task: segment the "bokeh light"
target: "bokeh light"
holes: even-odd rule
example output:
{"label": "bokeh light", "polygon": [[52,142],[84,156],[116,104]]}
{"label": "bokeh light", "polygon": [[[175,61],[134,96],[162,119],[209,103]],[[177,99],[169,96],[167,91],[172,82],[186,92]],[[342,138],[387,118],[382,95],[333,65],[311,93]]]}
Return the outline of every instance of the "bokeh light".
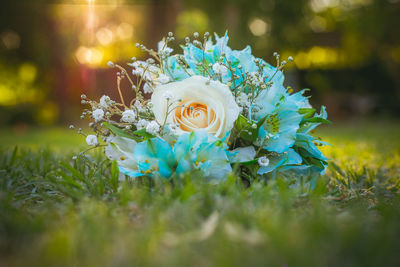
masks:
{"label": "bokeh light", "polygon": [[103,57],[103,53],[100,49],[94,48],[89,48],[84,46],[80,46],[77,50],[75,54],[77,59],[78,59],[79,63],[84,64],[94,65],[98,64],[102,61]]}
{"label": "bokeh light", "polygon": [[20,36],[15,32],[11,30],[7,30],[0,34],[0,38],[5,48],[9,50],[16,49],[20,46]]}
{"label": "bokeh light", "polygon": [[249,24],[249,28],[253,35],[257,36],[261,36],[267,33],[270,29],[270,24],[269,24],[265,21],[259,18],[254,18]]}
{"label": "bokeh light", "polygon": [[111,44],[113,40],[113,33],[110,29],[103,27],[105,28],[100,28],[96,33],[96,35],[97,39],[100,44],[105,46]]}

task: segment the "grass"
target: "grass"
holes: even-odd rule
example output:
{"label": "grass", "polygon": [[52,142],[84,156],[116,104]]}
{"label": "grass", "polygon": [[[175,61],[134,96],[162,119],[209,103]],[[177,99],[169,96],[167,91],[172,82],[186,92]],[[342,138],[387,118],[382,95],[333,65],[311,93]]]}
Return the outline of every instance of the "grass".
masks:
{"label": "grass", "polygon": [[85,141],[83,140],[81,135],[76,134],[76,132],[65,127],[53,128],[45,129],[47,128],[39,128],[23,126],[0,129],[0,147],[5,148],[11,148],[17,145],[22,148],[38,149],[41,148],[49,148],[54,152],[58,152],[66,150],[70,152],[73,150],[76,151],[83,150],[85,146]]}
{"label": "grass", "polygon": [[[11,130],[2,130],[0,164],[0,266],[234,266],[400,266],[400,236],[400,124],[382,122],[374,125],[364,124],[337,125],[322,129],[319,134],[335,146],[324,148],[324,152],[332,159],[326,175],[320,178],[316,188],[312,192],[307,186],[290,185],[289,181],[278,179],[267,183],[255,182],[247,188],[233,176],[218,185],[205,184],[200,177],[187,177],[171,181],[138,179],[118,182],[118,170],[99,152],[72,161],[72,155],[79,151],[79,141],[67,130],[49,130],[32,129],[21,135],[12,135]],[[19,144],[18,150],[13,148],[13,144]]]}

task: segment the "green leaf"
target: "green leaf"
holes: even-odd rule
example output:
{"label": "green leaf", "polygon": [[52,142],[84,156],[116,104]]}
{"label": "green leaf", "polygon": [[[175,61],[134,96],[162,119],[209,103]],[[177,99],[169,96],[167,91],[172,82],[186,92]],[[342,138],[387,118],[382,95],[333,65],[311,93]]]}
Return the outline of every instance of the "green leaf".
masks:
{"label": "green leaf", "polygon": [[258,136],[257,131],[256,133],[255,129],[251,128],[246,128],[246,129],[242,131],[240,135],[241,137],[242,138],[247,141],[251,141],[252,142],[256,140]]}
{"label": "green leaf", "polygon": [[259,129],[265,121],[269,115],[266,116],[260,119],[257,123],[257,133]]}
{"label": "green leaf", "polygon": [[81,189],[83,188],[82,185],[77,182],[69,175],[62,171],[59,171],[59,173],[62,178],[64,183],[71,186],[76,188]]}
{"label": "green leaf", "polygon": [[235,123],[236,124],[236,128],[239,133],[241,138],[248,141],[252,141],[256,140],[257,136],[257,130],[251,127],[253,125],[252,124],[247,118],[240,114],[238,118]]}
{"label": "green leaf", "polygon": [[18,146],[15,146],[10,159],[8,164],[9,166],[13,166],[14,163],[17,155]]}
{"label": "green leaf", "polygon": [[118,186],[119,170],[116,159],[115,161],[114,159],[112,163],[111,174],[111,183],[115,191],[116,189],[117,191]]}
{"label": "green leaf", "polygon": [[257,123],[257,127],[255,128],[252,127],[252,124],[250,124],[247,130],[252,133],[252,134],[248,136],[248,140],[251,141],[255,141],[258,137],[258,133],[261,126],[262,128],[262,126],[269,115],[266,115],[266,116],[260,119]]}
{"label": "green leaf", "polygon": [[74,178],[83,182],[85,182],[85,178],[82,174],[81,172],[80,172],[76,169],[71,166],[67,163],[63,162],[60,162],[61,167],[62,166],[70,172]]}
{"label": "green leaf", "polygon": [[239,132],[247,125],[248,121],[248,119],[242,115],[240,113],[239,116],[236,121],[235,124],[236,124],[236,128]]}
{"label": "green leaf", "polygon": [[305,149],[304,148],[295,146],[294,148],[297,153],[302,157],[305,164],[309,165],[313,165],[321,169],[325,169],[324,164],[327,164],[326,161],[322,160],[319,159],[314,157]]}
{"label": "green leaf", "polygon": [[295,146],[293,147],[296,152],[301,155],[302,158],[305,158],[312,157],[312,156],[307,150],[302,147]]}
{"label": "green leaf", "polygon": [[326,164],[326,162],[312,157],[313,158],[309,158],[309,162],[313,165],[321,169],[324,169],[324,165],[322,164]]}
{"label": "green leaf", "polygon": [[243,115],[239,115],[238,119],[236,121],[236,128],[240,133],[240,137],[245,140],[251,142],[255,141],[258,137],[258,132],[260,128],[265,121],[267,119],[268,115],[262,118],[256,123],[257,127],[255,128],[252,127],[255,122],[249,120],[245,117]]}
{"label": "green leaf", "polygon": [[129,138],[134,140],[138,142],[142,141],[142,139],[138,137],[127,133],[121,129],[117,127],[106,122],[104,122],[103,125],[104,126],[110,130],[117,136]]}
{"label": "green leaf", "polygon": [[313,117],[311,118],[303,119],[301,123],[324,123],[331,124],[332,122],[326,119],[319,117]]}
{"label": "green leaf", "polygon": [[241,165],[252,165],[256,163],[257,163],[258,159],[253,159],[255,160],[252,160],[244,162],[240,162]]}
{"label": "green leaf", "polygon": [[331,163],[330,161],[330,166],[343,177],[345,177],[345,174],[344,173],[339,166],[332,161]]}
{"label": "green leaf", "polygon": [[142,129],[134,131],[134,135],[135,134],[139,136],[141,136],[148,139],[156,137],[156,136],[151,134],[145,131],[147,130],[144,128],[142,128]]}
{"label": "green leaf", "polygon": [[256,128],[252,128],[252,124],[250,123],[245,126],[241,132],[240,136],[245,140],[250,141],[252,141],[251,142],[256,140],[258,136],[258,127]]}
{"label": "green leaf", "polygon": [[299,114],[303,115],[303,118],[309,118],[315,113],[316,109],[312,108],[300,108],[298,111]]}

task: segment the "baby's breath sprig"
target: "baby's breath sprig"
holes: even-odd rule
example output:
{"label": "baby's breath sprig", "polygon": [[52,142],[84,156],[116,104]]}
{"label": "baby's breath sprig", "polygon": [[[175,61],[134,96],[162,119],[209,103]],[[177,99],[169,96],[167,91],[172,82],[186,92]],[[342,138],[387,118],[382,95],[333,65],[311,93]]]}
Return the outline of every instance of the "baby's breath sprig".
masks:
{"label": "baby's breath sprig", "polygon": [[151,56],[155,58],[158,62],[162,62],[161,61],[157,52],[156,52],[152,49],[148,49],[145,45],[137,43],[136,42],[136,47],[141,49],[141,50],[146,52]]}
{"label": "baby's breath sprig", "polygon": [[185,105],[175,105],[183,100],[180,99],[172,101],[171,100],[171,96],[167,95],[170,92],[166,92],[164,98],[165,96],[167,103],[166,101],[167,107],[167,111],[165,115],[163,123],[161,126],[161,130],[163,130],[165,128],[167,120],[170,114],[176,109],[180,107],[185,108]]}
{"label": "baby's breath sprig", "polygon": [[189,77],[193,75],[188,72],[189,66],[187,62],[186,63],[184,56],[179,55],[178,57],[177,55],[177,62],[182,68]]}

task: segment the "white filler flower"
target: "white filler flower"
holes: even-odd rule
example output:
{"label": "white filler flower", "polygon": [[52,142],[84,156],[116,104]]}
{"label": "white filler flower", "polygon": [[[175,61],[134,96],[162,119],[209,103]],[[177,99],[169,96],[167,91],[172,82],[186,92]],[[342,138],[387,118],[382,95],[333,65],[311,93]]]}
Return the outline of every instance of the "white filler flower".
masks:
{"label": "white filler flower", "polygon": [[[193,76],[182,81],[169,83],[164,85],[157,85],[152,96],[153,110],[156,120],[161,124],[165,122],[168,124],[174,123],[179,125],[179,130],[175,133],[180,134],[187,132],[191,132],[199,129],[203,129],[207,132],[217,137],[222,138],[231,130],[239,114],[239,108],[228,86],[218,81],[212,81],[202,76]],[[165,91],[171,92],[172,97],[168,102],[164,96]],[[166,107],[172,103],[171,108]]]}
{"label": "white filler flower", "polygon": [[160,40],[162,41],[158,42],[158,52],[163,55],[167,56],[171,54],[173,51],[173,49],[167,46],[165,42],[165,40]]}
{"label": "white filler flower", "polygon": [[89,135],[86,137],[86,141],[89,146],[94,146],[98,145],[98,140],[96,136],[94,135]]}
{"label": "white filler flower", "polygon": [[96,122],[97,122],[101,121],[104,117],[104,111],[101,109],[97,109],[93,111],[92,114],[93,117]]}
{"label": "white filler flower", "polygon": [[160,129],[160,125],[155,121],[152,121],[148,123],[146,127],[146,132],[150,133],[151,134],[156,135]]}
{"label": "white filler flower", "polygon": [[106,108],[111,105],[112,105],[112,101],[113,102],[110,98],[109,96],[105,95],[103,95],[100,99],[100,103],[101,107]]}
{"label": "white filler flower", "polygon": [[143,129],[141,128],[146,128],[146,127],[149,123],[150,122],[144,119],[139,119],[139,121],[135,124],[138,130]]}
{"label": "white filler flower", "polygon": [[258,163],[261,167],[265,167],[269,165],[269,159],[265,156],[263,156],[258,159]]}
{"label": "white filler flower", "polygon": [[133,123],[135,121],[136,113],[134,110],[125,110],[122,114],[121,121],[129,123]]}
{"label": "white filler flower", "polygon": [[143,87],[143,89],[144,93],[149,94],[147,93],[151,93],[153,92],[153,88],[149,83],[145,83]]}
{"label": "white filler flower", "polygon": [[139,100],[136,100],[134,104],[134,105],[138,111],[139,112],[144,112],[145,110],[145,109],[142,104]]}
{"label": "white filler flower", "polygon": [[238,101],[239,106],[245,107],[249,107],[250,106],[250,102],[248,98],[248,95],[246,93],[242,92],[238,95],[237,99],[237,103]]}
{"label": "white filler flower", "polygon": [[170,79],[167,75],[163,74],[160,74],[158,78],[157,79],[158,82],[162,84],[168,83],[170,80]]}
{"label": "white filler flower", "polygon": [[217,62],[218,63],[213,64],[212,68],[214,72],[218,74],[223,76],[227,74],[228,73],[228,69],[223,65]]}

